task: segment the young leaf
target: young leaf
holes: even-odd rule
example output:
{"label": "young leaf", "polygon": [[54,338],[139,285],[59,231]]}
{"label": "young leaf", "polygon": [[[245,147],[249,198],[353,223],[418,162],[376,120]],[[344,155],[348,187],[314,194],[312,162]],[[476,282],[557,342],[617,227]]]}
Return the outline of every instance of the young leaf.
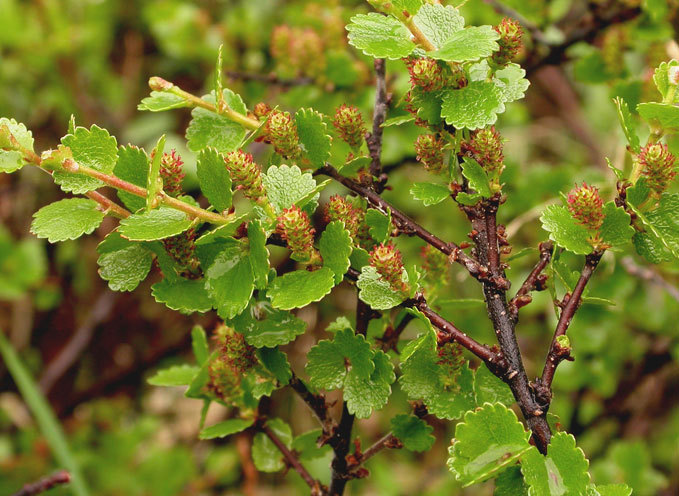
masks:
{"label": "young leaf", "polygon": [[205,331],[202,326],[196,324],[191,331],[192,345],[192,350],[197,363],[201,366],[208,360],[209,354],[209,348]]}
{"label": "young leaf", "polygon": [[524,97],[526,91],[531,84],[525,77],[526,71],[517,64],[511,63],[505,67],[495,72],[494,83],[501,89],[503,97],[502,98],[505,103],[516,101]]}
{"label": "young leaf", "polygon": [[151,377],[147,381],[150,385],[157,386],[188,386],[199,371],[199,367],[184,364],[182,365],[172,366],[168,368],[159,370]]}
{"label": "young leaf", "polygon": [[[106,130],[93,124],[89,130],[82,127],[77,127],[74,134],[68,134],[62,138],[62,144],[70,148],[75,162],[82,166],[86,166],[106,174],[113,172],[118,156],[117,143],[115,137],[110,136]],[[105,185],[102,181],[84,175],[57,170],[53,173],[54,180],[65,191],[77,194],[82,194]]]}
{"label": "young leaf", "polygon": [[50,243],[79,238],[82,234],[90,234],[100,225],[104,217],[104,213],[98,209],[98,204],[93,200],[81,198],[70,198],[55,202],[42,208],[33,215],[34,219],[31,225],[31,232],[40,238],[47,238]]}
{"label": "young leaf", "polygon": [[426,3],[418,11],[414,17],[413,21],[423,34],[437,49],[444,45],[450,38],[454,34],[464,28],[464,18],[460,15],[459,10],[450,5],[445,7],[440,4],[433,4]]}
{"label": "young leaf", "polygon": [[169,308],[187,314],[207,312],[213,308],[213,302],[205,288],[204,280],[195,279],[187,279],[180,277],[175,280],[164,279],[151,287],[152,294],[157,302],[165,304]]}
{"label": "young leaf", "polygon": [[637,110],[642,117],[651,123],[656,122],[667,131],[675,131],[679,129],[679,107],[677,107],[672,104],[650,102],[652,103],[638,103]]}
{"label": "young leaf", "polygon": [[473,81],[463,88],[447,91],[443,96],[441,115],[445,120],[447,124],[452,125],[459,129],[464,128],[472,130],[485,127],[494,123],[497,119],[497,114],[504,112],[505,108],[503,101],[504,97],[503,91],[494,83],[485,81]]}
{"label": "young leaf", "polygon": [[[212,147],[221,153],[227,153],[235,150],[242,141],[246,133],[245,128],[226,117],[200,107],[192,109],[192,119],[186,132],[186,138],[188,142],[188,148],[194,152],[198,152],[207,147]],[[229,89],[224,89],[223,94],[224,99],[231,109],[242,114],[247,114],[247,109],[240,96]],[[202,97],[205,101],[215,104],[215,96],[213,91],[211,94]]]}
{"label": "young leaf", "polygon": [[629,214],[621,207],[617,207],[612,200],[604,205],[603,210],[605,217],[600,230],[600,234],[603,242],[613,248],[620,247],[627,245],[635,232],[634,228],[630,225],[631,219]]}
{"label": "young leaf", "polygon": [[376,310],[386,310],[395,307],[405,300],[405,296],[393,289],[390,284],[381,277],[373,266],[367,265],[362,268],[361,273],[356,284],[359,289],[359,298]]}
{"label": "young leaf", "polygon": [[[280,165],[282,166],[271,166],[263,177],[263,183],[267,193],[267,196],[277,214],[301,200],[313,191],[317,185],[310,172],[303,173],[298,166]],[[312,199],[317,200],[319,195],[317,192]]]}
{"label": "young leaf", "polygon": [[118,231],[113,231],[96,247],[99,254],[97,262],[99,266],[99,273],[102,278],[107,281],[110,288],[115,291],[132,291],[148,276],[153,260],[152,253],[140,243],[131,242],[121,237]]}
{"label": "young leaf", "polygon": [[368,15],[361,14],[353,16],[350,23],[347,27],[349,44],[357,48],[367,55],[376,58],[385,58],[393,60],[397,60],[407,56],[415,49],[415,45],[410,39],[410,33],[402,23],[392,17],[370,12]]}
{"label": "young leaf", "polygon": [[228,245],[220,254],[216,256],[213,263],[207,270],[205,286],[215,305],[219,316],[224,319],[230,319],[241,313],[247,306],[254,289],[254,276],[248,255],[238,243]]}
{"label": "young leaf", "polygon": [[422,201],[425,206],[435,205],[443,201],[450,196],[451,193],[449,189],[446,185],[424,182],[426,183],[414,183],[410,189],[410,193],[416,201],[417,200]]}
{"label": "young leaf", "polygon": [[460,62],[473,61],[490,56],[493,52],[498,50],[499,46],[496,41],[500,36],[491,26],[485,25],[464,28],[451,34],[438,50],[429,54],[432,58],[452,62]]}
{"label": "young leaf", "polygon": [[[671,104],[677,102],[679,99],[679,95],[675,92],[673,97],[670,101],[668,99],[671,87],[677,84],[670,81],[669,73],[671,69],[679,67],[679,60],[672,60],[668,62],[663,62],[658,66],[654,72],[653,78],[655,85],[662,97],[662,100]],[[661,5],[662,2],[655,2]]]}
{"label": "young leaf", "polygon": [[634,123],[627,102],[620,97],[617,97],[613,100],[616,106],[620,124],[623,130],[624,134],[631,149],[634,153],[638,154],[640,150],[640,141],[638,136],[634,130]]}
{"label": "young leaf", "polygon": [[249,244],[250,258],[256,289],[265,289],[268,283],[269,263],[269,253],[266,247],[266,234],[259,220],[254,220],[249,223],[247,228]]}
{"label": "young leaf", "polygon": [[137,106],[137,110],[142,111],[147,111],[156,112],[169,110],[186,107],[190,107],[190,103],[185,99],[178,95],[172,93],[161,91],[152,91],[150,96],[144,98]]}
{"label": "young leaf", "polygon": [[372,359],[374,366],[374,370],[367,379],[352,371],[348,371],[344,384],[344,397],[349,412],[359,418],[368,418],[374,410],[378,410],[385,406],[391,393],[391,385],[395,379],[393,367],[387,355],[381,350],[374,350]]}
{"label": "young leaf", "polygon": [[375,365],[373,361],[373,352],[364,336],[355,334],[351,328],[340,330],[336,332],[332,341],[326,340],[319,341],[307,354],[306,372],[310,377],[310,382],[314,387],[327,390],[342,388],[349,373],[362,380],[367,380],[375,370]]}
{"label": "young leaf", "polygon": [[548,447],[547,456],[541,455],[535,447],[531,447],[526,453],[521,456],[521,469],[526,483],[530,488],[530,493],[543,495],[572,494],[586,494],[590,479],[588,472],[588,462],[582,450],[576,447],[575,438],[570,434],[563,432],[558,432],[552,437]]}
{"label": "young leaf", "polygon": [[394,436],[400,440],[407,450],[420,452],[429,450],[434,443],[436,439],[432,434],[434,428],[428,424],[423,420],[413,415],[404,414],[400,414],[391,419],[391,426]]}
{"label": "young leaf", "polygon": [[241,432],[249,427],[254,423],[252,419],[242,419],[236,418],[234,419],[229,419],[203,429],[199,432],[199,439],[206,440],[218,438],[222,438]]}
{"label": "young leaf", "polygon": [[386,243],[391,233],[391,215],[386,215],[379,211],[380,210],[370,208],[366,212],[365,221],[369,228],[370,235],[379,243]]}
{"label": "young leaf", "polygon": [[150,165],[146,186],[147,190],[146,199],[146,211],[148,212],[156,206],[157,196],[163,185],[163,181],[160,176],[161,170],[161,161],[163,156],[166,139],[166,135],[162,135],[158,140],[156,145],[152,153],[152,159]]}
{"label": "young leaf", "polygon": [[679,208],[679,194],[664,193],[661,197],[657,208],[649,212],[644,213],[632,203],[628,201],[628,204],[642,222],[647,231],[648,237],[635,238],[635,246],[642,240],[648,253],[657,252],[660,247],[665,251],[671,253],[675,258],[679,258],[679,224],[676,219]]}
{"label": "young leaf", "polygon": [[[251,452],[253,461],[257,469],[263,472],[277,472],[284,469],[285,465],[280,451],[268,437],[263,432],[258,432],[254,438]],[[267,421],[267,425],[283,443],[290,449],[293,438],[290,426],[280,419],[271,419]]]}
{"label": "young leaf", "polygon": [[[486,403],[482,408],[465,413],[464,421],[456,425],[454,443],[449,449],[448,467],[465,487],[497,475],[513,463],[531,448],[528,442],[530,435],[519,421],[513,411],[499,403],[494,404]],[[550,494],[539,492],[535,494]]]}
{"label": "young leaf", "polygon": [[314,168],[322,167],[330,157],[331,139],[327,132],[327,125],[323,120],[323,116],[312,109],[299,109],[295,115],[295,119],[300,143],[302,147],[304,155],[311,163]]}
{"label": "young leaf", "polygon": [[481,406],[485,403],[501,403],[508,407],[514,404],[515,400],[509,387],[501,380],[497,377],[485,366],[481,365],[476,371],[474,382],[474,388],[476,404]]}
{"label": "young leaf", "polygon": [[344,227],[343,221],[334,221],[329,223],[320,238],[319,245],[324,267],[330,268],[335,273],[335,284],[339,284],[342,280],[350,265],[350,256],[352,252],[352,240],[350,234]]}
{"label": "young leaf", "polygon": [[249,344],[258,348],[267,347],[271,348],[289,343],[305,332],[306,328],[306,323],[289,312],[272,308],[270,303],[266,301],[251,302],[247,309],[230,322],[237,331],[244,335],[245,339]]}
{"label": "young leaf", "polygon": [[324,267],[320,269],[312,272],[304,270],[299,270],[285,274],[281,277],[277,277],[271,284],[267,294],[271,298],[273,307],[285,310],[303,307],[313,302],[319,301],[331,291],[335,284],[334,273],[329,267]]}
{"label": "young leaf", "polygon": [[161,206],[158,208],[145,212],[134,214],[125,219],[121,220],[119,230],[120,234],[124,237],[132,241],[149,241],[167,238],[181,233],[185,231],[191,226],[192,222],[184,212],[165,206]]}
{"label": "young leaf", "polygon": [[232,180],[225,166],[224,158],[214,148],[206,148],[200,152],[197,162],[197,175],[201,190],[210,203],[219,211],[224,211],[230,208],[232,203]]}
{"label": "young leaf", "polygon": [[257,356],[264,367],[274,375],[280,386],[287,385],[292,377],[291,368],[286,355],[276,347],[265,347],[257,350]]}
{"label": "young leaf", "polygon": [[[0,120],[0,127],[5,126],[21,146],[33,152],[33,144],[34,142],[31,131],[28,130],[24,124],[18,122],[13,119],[8,119],[3,116]],[[19,169],[24,165],[22,152],[14,150],[4,150],[0,149],[0,172],[11,173]]]}
{"label": "young leaf", "polygon": [[577,254],[588,254],[592,252],[592,246],[588,243],[589,234],[586,228],[576,221],[566,207],[558,205],[549,205],[545,210],[540,218],[543,229],[550,233],[550,239],[567,250]]}
{"label": "young leaf", "polygon": [[461,165],[463,176],[469,181],[469,186],[479,194],[487,198],[491,196],[490,186],[488,177],[484,169],[474,159],[465,156]]}
{"label": "young leaf", "polygon": [[499,475],[495,481],[495,488],[493,496],[529,496],[529,489],[525,483],[519,466],[513,466],[506,469]]}
{"label": "young leaf", "polygon": [[[130,145],[124,147],[120,147],[118,153],[118,159],[113,172],[115,176],[123,180],[143,188],[147,187],[147,180],[149,169],[149,158],[145,151],[141,148]],[[118,189],[117,194],[120,199],[127,208],[134,212],[139,210],[146,205],[146,199]]]}

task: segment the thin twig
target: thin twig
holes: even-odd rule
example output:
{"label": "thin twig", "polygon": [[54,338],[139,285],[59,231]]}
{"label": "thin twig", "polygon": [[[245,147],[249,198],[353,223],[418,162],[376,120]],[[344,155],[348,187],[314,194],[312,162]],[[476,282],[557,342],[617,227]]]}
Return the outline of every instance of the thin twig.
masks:
{"label": "thin twig", "polygon": [[292,388],[309,407],[313,412],[323,427],[323,432],[325,436],[329,436],[334,432],[336,425],[333,419],[328,414],[328,405],[323,395],[312,393],[302,381],[293,373],[289,383]]}
{"label": "thin twig", "polygon": [[403,443],[390,432],[377,441],[365,450],[362,453],[359,460],[358,459],[359,464],[363,464],[369,459],[384,449],[399,449],[403,447]]}
{"label": "thin twig", "polygon": [[[385,121],[388,108],[388,97],[386,87],[385,68],[386,66],[385,59],[375,59],[374,64],[376,79],[375,87],[376,87],[375,103],[374,107],[372,132],[368,135],[366,140],[371,159],[370,171],[373,177],[379,178],[381,173],[382,167],[381,159],[383,130],[382,125]],[[380,192],[380,187],[377,191]]]}
{"label": "thin twig", "polygon": [[519,309],[532,301],[530,291],[543,289],[544,279],[545,275],[541,277],[543,271],[549,263],[551,259],[553,251],[553,244],[550,240],[539,244],[540,258],[516,294],[509,303],[510,309],[514,318],[517,318]]}
{"label": "thin twig", "polygon": [[662,277],[662,275],[652,268],[638,265],[632,257],[627,256],[621,259],[621,264],[628,273],[645,281],[655,284],[663,289],[674,299],[679,302],[679,288],[671,284]]}
{"label": "thin twig", "polygon": [[12,496],[33,496],[44,492],[59,485],[69,483],[71,479],[70,474],[66,471],[63,470],[41,479],[36,482],[24,485],[21,490],[13,494]]}

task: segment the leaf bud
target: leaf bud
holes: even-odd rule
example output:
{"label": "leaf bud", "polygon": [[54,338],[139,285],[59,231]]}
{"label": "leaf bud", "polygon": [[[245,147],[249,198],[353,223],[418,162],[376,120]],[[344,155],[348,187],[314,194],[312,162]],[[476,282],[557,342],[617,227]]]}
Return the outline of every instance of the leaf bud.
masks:
{"label": "leaf bud", "polygon": [[246,197],[255,200],[259,199],[266,194],[263,186],[260,166],[253,162],[252,154],[246,153],[239,149],[229,153],[225,157],[225,165],[230,174],[231,178],[237,189],[241,189]]}
{"label": "leaf bud", "polygon": [[574,218],[591,231],[599,231],[604,219],[603,208],[603,201],[599,194],[598,188],[590,186],[583,182],[582,186],[577,186],[571,190],[568,196],[568,208]]}
{"label": "leaf bud", "polygon": [[501,36],[497,42],[500,48],[493,55],[493,60],[497,65],[504,66],[511,62],[521,49],[522,43],[523,30],[519,22],[506,16],[494,29]]}
{"label": "leaf bud", "polygon": [[638,159],[641,166],[642,175],[646,178],[647,184],[656,195],[660,195],[669,188],[671,182],[675,177],[677,173],[675,156],[671,153],[666,145],[657,143],[649,144],[642,148],[639,154]]}
{"label": "leaf bud", "polygon": [[366,131],[365,124],[359,109],[357,107],[344,104],[337,108],[333,120],[333,125],[337,130],[341,138],[353,149],[359,148],[363,142]]}
{"label": "leaf bud", "polygon": [[155,91],[168,91],[173,88],[174,84],[160,77],[155,76],[150,78],[148,84],[150,88]]}
{"label": "leaf bud", "polygon": [[423,164],[427,170],[433,173],[441,173],[446,170],[446,166],[444,158],[444,151],[445,141],[434,134],[423,134],[418,136],[414,146],[417,160]]}

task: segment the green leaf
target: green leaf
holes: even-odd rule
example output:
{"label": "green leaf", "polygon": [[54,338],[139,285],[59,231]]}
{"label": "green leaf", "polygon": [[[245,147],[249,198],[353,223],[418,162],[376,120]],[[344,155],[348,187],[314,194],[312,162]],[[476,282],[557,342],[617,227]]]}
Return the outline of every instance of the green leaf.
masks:
{"label": "green leaf", "polygon": [[190,107],[190,103],[182,97],[169,92],[161,91],[152,91],[150,96],[144,98],[137,106],[137,110],[142,111],[147,111],[156,112],[169,110],[186,107]]}
{"label": "green leaf", "polygon": [[79,464],[69,448],[66,437],[58,420],[50,405],[16,352],[7,339],[2,331],[0,331],[0,352],[4,365],[11,375],[23,399],[27,404],[41,431],[52,451],[55,459],[61,466],[69,471],[71,478],[71,487],[75,496],[88,496],[89,492],[81,473]]}
{"label": "green leaf", "polygon": [[[679,95],[676,91],[676,84],[674,84],[670,81],[669,76],[670,69],[679,67],[679,60],[672,60],[668,62],[663,62],[658,66],[654,72],[653,80],[664,102],[672,104],[679,101]],[[673,86],[675,91],[671,100],[668,99],[670,91]],[[665,2],[659,1],[658,4],[662,4]]]}
{"label": "green leaf", "polygon": [[550,233],[550,239],[567,250],[577,254],[588,254],[592,252],[592,246],[588,243],[589,234],[586,228],[575,220],[566,207],[558,205],[551,205],[546,207],[540,219],[542,223],[542,228]]}
{"label": "green leaf", "polygon": [[203,429],[199,432],[199,439],[204,440],[219,438],[223,438],[243,431],[253,425],[254,421],[251,419],[242,419],[236,418],[234,419],[229,419]]}
{"label": "green leaf", "polygon": [[266,247],[266,234],[263,229],[259,220],[249,222],[247,230],[249,243],[250,258],[256,289],[265,289],[268,283],[269,263],[269,253]]}
{"label": "green leaf", "polygon": [[491,197],[491,191],[488,177],[485,171],[477,161],[469,157],[464,156],[461,166],[463,176],[469,181],[469,186],[479,194],[486,198]]}
{"label": "green leaf", "polygon": [[664,246],[658,238],[648,233],[636,232],[632,239],[633,243],[638,254],[644,257],[648,262],[656,264],[662,263],[664,261],[669,261],[672,259],[672,255],[666,251]]}
{"label": "green leaf", "polygon": [[200,152],[197,162],[197,175],[201,190],[210,203],[215,207],[217,211],[224,211],[230,208],[232,204],[232,181],[222,156],[214,148],[206,148]]}
{"label": "green leaf", "polygon": [[[120,147],[118,153],[118,159],[113,172],[116,177],[140,187],[146,188],[149,169],[149,158],[143,149],[130,145],[124,147]],[[117,195],[126,207],[132,211],[138,211],[146,205],[146,199],[118,189]]]}
{"label": "green leaf", "polygon": [[512,102],[523,98],[527,89],[531,84],[525,77],[526,71],[517,64],[511,63],[505,67],[495,72],[494,83],[501,89],[504,103]]}
{"label": "green leaf", "polygon": [[[281,452],[264,433],[258,432],[254,437],[251,454],[254,463],[257,469],[263,472],[276,472],[284,469],[286,465],[283,460]],[[290,449],[293,439],[292,432],[290,426],[278,418],[267,420],[267,425],[286,446]]]}
{"label": "green leaf", "polygon": [[[399,126],[414,121],[415,117],[411,114],[407,114],[387,119],[381,126],[383,128],[395,126]],[[361,160],[363,164],[367,165],[371,161],[369,157],[359,157],[351,162]],[[349,166],[349,163],[342,168]]]}
{"label": "green leaf", "polygon": [[70,198],[55,202],[42,208],[33,215],[34,219],[31,225],[31,232],[40,238],[47,238],[50,243],[76,239],[83,235],[92,233],[101,223],[104,217],[104,213],[98,209],[98,204],[94,200],[79,198]]}
{"label": "green leaf", "polygon": [[638,136],[634,130],[634,123],[628,104],[620,97],[616,97],[614,100],[617,110],[619,121],[630,148],[634,153],[638,154],[640,150],[640,141]]}
{"label": "green leaf", "polygon": [[158,371],[146,381],[151,385],[156,386],[188,386],[199,371],[199,367],[184,364],[170,367]]}
{"label": "green leaf", "polygon": [[[494,404],[486,403],[482,408],[465,413],[464,421],[456,425],[454,443],[449,449],[448,467],[465,487],[497,475],[509,466],[515,463],[517,459],[531,448],[528,442],[530,435],[516,417],[513,411],[499,403]],[[537,493],[542,495],[547,493]]]}
{"label": "green leaf", "polygon": [[323,166],[330,156],[331,144],[331,138],[327,132],[327,125],[323,120],[323,116],[312,109],[299,109],[295,115],[295,119],[300,142],[304,155],[316,169]]}
{"label": "green leaf", "polygon": [[121,237],[118,231],[113,231],[96,247],[99,254],[97,262],[99,266],[99,273],[102,278],[107,281],[110,288],[115,291],[132,291],[146,278],[151,268],[153,258],[151,252],[140,243],[131,242]]}
{"label": "green leaf", "polygon": [[641,103],[637,106],[637,110],[642,117],[651,123],[657,122],[663,129],[670,131],[675,131],[679,129],[679,107],[677,107],[672,104],[650,102],[652,103]]}
{"label": "green leaf", "polygon": [[494,30],[492,26],[485,25],[468,27],[452,33],[437,51],[429,53],[432,58],[452,62],[460,62],[473,61],[488,57],[500,47],[496,41],[501,36]]}
{"label": "green leaf", "polygon": [[438,49],[446,43],[450,39],[452,35],[464,28],[464,19],[456,8],[449,6],[445,6],[438,4],[426,4],[422,6],[414,17],[413,21],[427,39]]}
{"label": "green leaf", "polygon": [[276,379],[281,386],[288,384],[293,375],[286,354],[277,348],[260,348],[257,352],[257,356],[264,367],[273,374]]}
{"label": "green leaf", "polygon": [[380,210],[370,208],[366,212],[365,221],[369,228],[370,235],[379,243],[386,243],[390,237],[391,231],[391,215],[386,215],[379,211]]}
{"label": "green leaf", "polygon": [[306,331],[306,323],[289,312],[273,308],[269,302],[264,301],[250,303],[249,307],[231,322],[235,329],[244,336],[248,344],[258,348],[265,347],[273,347],[286,344],[294,340]]}
{"label": "green leaf", "polygon": [[[212,147],[221,153],[227,153],[236,150],[247,133],[245,128],[226,117],[200,107],[192,109],[192,119],[186,131],[186,138],[188,142],[188,148],[194,152],[198,152],[207,147]],[[247,114],[247,109],[240,96],[229,89],[224,89],[223,94],[224,99],[231,109],[242,114]],[[202,97],[205,101],[215,104],[215,96],[213,91],[211,94]]]}
{"label": "green leaf", "polygon": [[624,484],[610,484],[606,485],[596,486],[596,490],[599,496],[631,496],[633,491],[630,487]]}
{"label": "green leaf", "polygon": [[417,200],[422,201],[425,206],[435,205],[443,201],[451,195],[451,193],[447,185],[437,184],[425,182],[421,183],[414,183],[410,189],[410,193],[416,201]]}
{"label": "green leaf", "polygon": [[362,14],[353,16],[347,26],[349,43],[367,55],[376,58],[385,58],[393,60],[397,60],[407,56],[414,50],[416,45],[410,39],[410,33],[402,23],[392,17],[386,16],[376,13],[370,13],[366,15]]}
{"label": "green leaf", "polygon": [[541,455],[535,447],[531,447],[521,458],[521,468],[526,484],[530,487],[529,494],[534,495],[586,494],[590,479],[588,472],[588,462],[582,450],[576,447],[575,438],[569,434],[562,431],[553,435],[548,447],[547,456]]}
{"label": "green leaf", "polygon": [[[3,116],[0,120],[0,126],[7,126],[10,132],[21,146],[33,152],[34,142],[31,131],[28,130],[24,124],[20,123],[13,119],[8,119]],[[23,156],[21,152],[14,150],[4,150],[0,149],[0,172],[12,173],[24,166]]]}
{"label": "green leaf", "polygon": [[[310,172],[303,173],[298,166],[280,165],[282,166],[271,166],[263,177],[263,183],[267,193],[267,196],[277,214],[295,204],[312,192],[317,185]],[[319,195],[317,192],[312,200],[317,200]]]}
{"label": "green leaf", "polygon": [[376,310],[386,310],[395,307],[405,300],[405,296],[399,292],[392,289],[391,285],[381,277],[373,266],[367,265],[362,268],[362,270],[356,284],[359,289],[359,298]]}
{"label": "green leaf", "polygon": [[212,299],[206,290],[204,281],[200,279],[187,279],[180,277],[174,280],[164,279],[151,287],[152,294],[157,302],[165,304],[168,308],[178,311],[184,314],[203,313],[212,309],[213,305]]}
{"label": "green leaf", "polygon": [[495,481],[495,488],[493,496],[529,496],[528,488],[525,483],[519,466],[513,466],[507,468],[499,475]]}
{"label": "green leaf", "polygon": [[437,439],[432,435],[433,427],[428,424],[423,420],[413,415],[403,414],[399,414],[391,419],[391,426],[393,435],[401,441],[407,450],[420,452],[429,450]]}
{"label": "green leaf", "polygon": [[[63,145],[70,148],[73,156],[73,160],[80,165],[85,166],[106,174],[112,173],[115,167],[118,156],[117,143],[115,137],[110,136],[106,130],[93,124],[89,130],[82,127],[77,127],[74,134],[69,134],[63,137],[61,141]],[[85,175],[57,170],[53,175],[54,181],[61,186],[62,190],[78,194],[82,194],[100,187],[105,186],[103,182]]]}
{"label": "green leaf", "polygon": [[456,195],[455,199],[459,204],[464,205],[468,205],[470,206],[475,204],[482,200],[483,196],[476,193],[472,194],[468,194],[464,192],[461,192]]}
{"label": "green leaf", "polygon": [[192,345],[192,350],[197,363],[202,366],[203,364],[207,362],[209,355],[209,348],[205,331],[202,326],[196,324],[191,331]]}
{"label": "green leaf", "polygon": [[657,208],[649,212],[644,213],[632,203],[628,201],[628,204],[642,222],[647,231],[646,233],[649,237],[635,237],[635,246],[638,247],[641,240],[646,251],[649,255],[655,252],[657,253],[656,258],[662,257],[658,252],[660,247],[665,251],[671,253],[675,258],[679,258],[679,217],[677,213],[679,210],[679,194],[663,193],[658,204]]}
{"label": "green leaf", "polygon": [[327,444],[319,448],[318,445],[318,440],[322,434],[322,429],[314,429],[298,436],[293,440],[292,447],[299,455],[301,461],[306,461],[324,457],[332,449]]}
{"label": "green leaf", "polygon": [[303,307],[313,302],[319,301],[331,291],[335,284],[334,279],[334,273],[329,267],[324,267],[320,269],[312,272],[305,270],[299,270],[288,273],[276,278],[271,284],[267,294],[271,298],[273,307],[285,310]]}
{"label": "green leaf", "polygon": [[248,218],[249,214],[246,213],[232,218],[229,222],[203,234],[195,242],[197,246],[206,245],[219,242],[228,239],[233,239],[233,236],[244,221]]}
{"label": "green leaf", "polygon": [[342,280],[350,265],[350,256],[352,252],[352,239],[349,232],[346,230],[342,221],[334,221],[328,224],[321,236],[319,243],[320,252],[323,260],[323,266],[331,269],[335,276],[335,284],[339,284]]}
{"label": "green leaf", "polygon": [[466,128],[472,130],[485,127],[494,123],[497,119],[497,114],[505,111],[503,91],[494,83],[485,81],[473,81],[463,88],[447,91],[444,95],[441,110],[441,115],[445,120],[447,124],[452,125],[459,129]]}
{"label": "green leaf", "polygon": [[612,248],[622,247],[628,244],[635,232],[634,228],[630,225],[631,219],[629,214],[621,207],[617,207],[612,200],[604,205],[603,210],[605,217],[600,230],[600,235],[603,241]]}
{"label": "green leaf", "polygon": [[212,298],[220,317],[224,319],[230,319],[241,313],[247,306],[254,290],[254,277],[250,261],[247,252],[243,250],[241,245],[237,243],[228,246],[216,257],[206,273],[206,290]]}
{"label": "green leaf", "polygon": [[119,230],[120,234],[124,237],[132,241],[149,241],[162,239],[177,235],[187,230],[191,226],[192,222],[184,212],[165,206],[161,206],[158,208],[145,212],[133,214],[126,218],[121,220]]}
{"label": "green leaf", "polygon": [[496,376],[485,366],[481,364],[476,372],[474,382],[474,388],[476,404],[480,406],[486,403],[501,403],[509,407],[513,405],[515,401],[509,386]]}
{"label": "green leaf", "polygon": [[353,368],[346,375],[343,393],[349,412],[359,418],[368,418],[374,410],[378,410],[385,406],[391,393],[391,384],[396,380],[392,365],[387,355],[381,350],[374,350],[372,360],[375,368],[368,378],[364,378]]}

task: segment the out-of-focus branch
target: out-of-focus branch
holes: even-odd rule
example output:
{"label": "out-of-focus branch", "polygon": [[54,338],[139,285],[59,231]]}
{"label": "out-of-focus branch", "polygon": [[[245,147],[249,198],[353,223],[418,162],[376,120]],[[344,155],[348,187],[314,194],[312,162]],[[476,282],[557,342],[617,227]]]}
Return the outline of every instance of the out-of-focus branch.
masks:
{"label": "out-of-focus branch", "polygon": [[33,496],[42,493],[59,485],[70,483],[71,478],[70,474],[66,471],[63,470],[41,479],[36,482],[24,485],[21,490],[13,494],[12,496]]}
{"label": "out-of-focus branch", "polygon": [[621,259],[621,264],[629,274],[656,285],[663,289],[674,299],[679,302],[679,289],[671,284],[662,277],[662,275],[652,268],[638,265],[632,257],[627,256]]}

